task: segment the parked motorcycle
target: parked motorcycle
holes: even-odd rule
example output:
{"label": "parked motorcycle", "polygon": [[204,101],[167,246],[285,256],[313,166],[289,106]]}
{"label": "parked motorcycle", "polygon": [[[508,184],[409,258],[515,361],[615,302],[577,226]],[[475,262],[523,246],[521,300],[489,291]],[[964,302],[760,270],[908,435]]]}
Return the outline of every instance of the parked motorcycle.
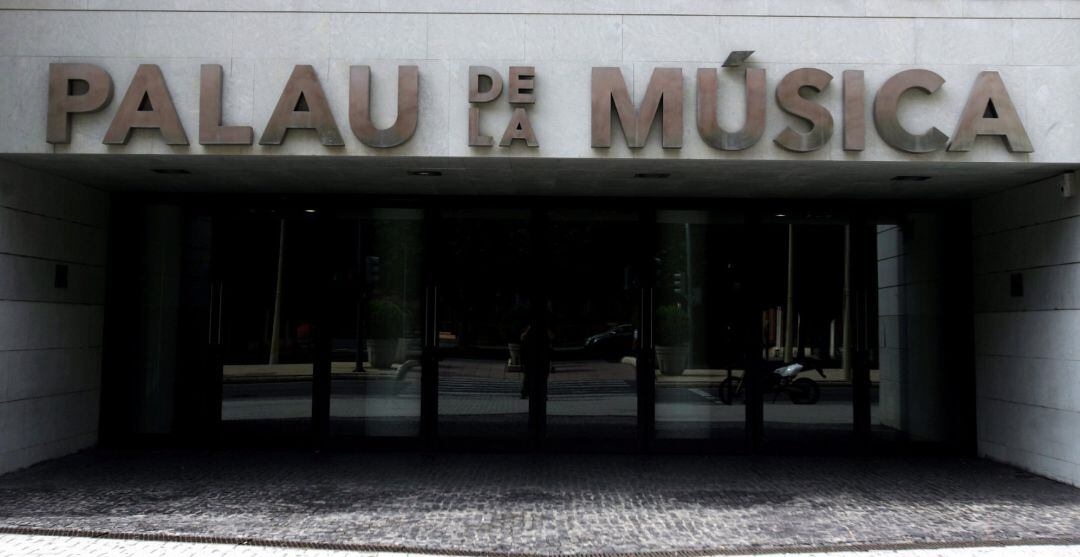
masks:
{"label": "parked motorcycle", "polygon": [[[826,377],[820,366],[816,364],[809,367],[806,361],[797,361],[790,364],[781,366],[762,376],[761,387],[764,395],[773,394],[773,402],[782,394],[786,394],[793,404],[816,404],[820,398],[820,388],[816,381],[808,377],[799,377],[800,374],[815,369],[822,378]],[[719,398],[724,404],[731,405],[735,400],[743,398],[745,394],[745,381],[743,377],[730,376],[721,382],[719,388]]]}

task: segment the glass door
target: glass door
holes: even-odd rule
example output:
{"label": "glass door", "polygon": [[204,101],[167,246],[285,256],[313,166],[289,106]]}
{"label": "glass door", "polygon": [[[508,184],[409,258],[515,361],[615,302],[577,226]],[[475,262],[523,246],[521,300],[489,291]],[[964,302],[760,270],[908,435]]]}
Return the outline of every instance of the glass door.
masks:
{"label": "glass door", "polygon": [[530,293],[531,270],[535,267],[531,246],[530,211],[526,209],[463,209],[443,211],[438,223],[435,315],[438,341],[438,437],[453,445],[475,440],[485,448],[499,449],[509,446],[526,446],[530,441],[530,385],[526,371],[535,354],[526,346],[533,314]]}
{"label": "glass door", "polygon": [[[855,303],[849,281],[851,249],[845,247],[848,230],[840,219],[778,217],[764,221],[761,234],[766,253],[773,254],[763,260],[759,274],[762,286],[760,303],[764,368],[761,383],[763,411],[762,448],[775,452],[830,450],[850,445],[856,430],[856,380],[858,369],[853,344],[862,335],[852,312],[845,318],[848,305]],[[858,255],[873,261],[873,252]]]}
{"label": "glass door", "polygon": [[415,438],[420,435],[421,393],[421,334],[423,314],[423,210],[382,208],[341,212],[328,219],[326,241],[331,247],[328,253],[330,303],[327,310],[330,357],[329,422],[331,435],[373,438]]}
{"label": "glass door", "polygon": [[638,393],[637,358],[641,324],[640,243],[640,221],[637,211],[593,209],[557,209],[546,212],[545,253],[537,255],[545,264],[537,271],[545,288],[546,343],[550,354],[541,392],[546,393],[546,438],[549,446],[571,445],[577,448],[594,449],[633,448],[638,438]]}
{"label": "glass door", "polygon": [[478,440],[486,448],[540,446],[594,449],[633,448],[638,438],[637,339],[640,331],[642,290],[638,278],[640,220],[636,211],[516,209],[443,210],[438,226],[438,428],[438,436],[452,446],[460,446],[463,440]]}
{"label": "glass door", "polygon": [[211,343],[218,345],[221,397],[220,414],[223,431],[259,434],[305,434],[310,431],[313,405],[314,366],[316,361],[317,297],[324,287],[319,270],[322,264],[317,252],[308,247],[321,239],[309,219],[288,217],[272,211],[215,217],[213,235],[213,303],[217,308],[212,314]]}
{"label": "glass door", "polygon": [[875,315],[866,281],[846,285],[851,259],[873,263],[873,245],[848,247],[843,219],[719,214],[713,211],[591,208],[471,208],[455,209],[246,209],[212,216],[210,338],[213,379],[220,387],[220,422],[225,432],[321,440],[330,436],[445,441],[448,446],[497,450],[542,447],[581,450],[623,450],[637,447],[771,450],[849,440],[853,431],[869,427],[876,376],[869,370],[872,352],[854,358],[852,348],[877,338],[857,317]]}
{"label": "glass door", "polygon": [[221,394],[219,408],[222,431],[238,441],[266,436],[294,435],[301,442],[322,443],[326,436],[376,438],[418,438],[420,433],[421,395],[420,335],[423,305],[423,211],[403,209],[328,210],[323,208],[265,209],[245,208],[217,213],[212,218],[210,345]]}
{"label": "glass door", "polygon": [[655,436],[666,445],[695,444],[713,449],[737,451],[744,447],[747,414],[742,404],[734,404],[733,397],[741,399],[748,362],[744,356],[746,329],[754,325],[746,323],[746,264],[745,260],[746,228],[740,215],[717,214],[709,211],[660,211],[657,216],[654,252],[655,277],[653,331],[655,358]]}

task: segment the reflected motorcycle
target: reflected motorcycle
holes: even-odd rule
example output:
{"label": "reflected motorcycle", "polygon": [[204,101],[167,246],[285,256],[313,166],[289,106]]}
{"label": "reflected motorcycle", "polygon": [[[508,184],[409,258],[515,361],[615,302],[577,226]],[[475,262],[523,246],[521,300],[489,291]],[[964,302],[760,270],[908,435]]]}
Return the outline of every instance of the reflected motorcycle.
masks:
{"label": "reflected motorcycle", "polygon": [[[793,404],[816,404],[820,398],[820,388],[816,381],[808,377],[799,377],[800,374],[815,369],[822,378],[826,377],[819,364],[810,365],[805,361],[797,361],[791,364],[781,366],[774,369],[770,373],[762,374],[761,386],[763,395],[772,394],[774,403],[781,394],[786,394]],[[723,380],[719,386],[719,398],[724,404],[731,405],[735,400],[745,398],[745,382],[742,377],[731,376]]]}

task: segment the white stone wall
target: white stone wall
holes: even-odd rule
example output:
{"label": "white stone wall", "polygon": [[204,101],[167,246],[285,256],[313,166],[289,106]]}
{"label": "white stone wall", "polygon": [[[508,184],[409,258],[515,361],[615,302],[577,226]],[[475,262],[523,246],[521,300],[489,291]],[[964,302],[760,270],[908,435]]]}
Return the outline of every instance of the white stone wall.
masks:
{"label": "white stone wall", "polygon": [[877,239],[880,371],[879,414],[882,425],[905,432],[914,441],[945,442],[950,432],[948,412],[951,405],[945,397],[947,391],[945,380],[948,373],[943,357],[944,349],[942,315],[947,310],[943,296],[943,229],[940,214],[916,214],[907,216],[900,225],[879,225]]}
{"label": "white stone wall", "polygon": [[[108,197],[105,193],[0,161],[0,473],[93,445],[97,438],[101,365]],[[67,289],[54,288],[55,265],[68,265],[69,273]]]}
{"label": "white stone wall", "polygon": [[879,414],[880,424],[896,429],[902,429],[903,417],[901,410],[902,363],[906,354],[903,340],[900,335],[903,310],[901,302],[901,295],[905,282],[901,270],[904,253],[901,227],[897,224],[877,226],[878,295],[879,369]]}
{"label": "white stone wall", "polygon": [[[1060,177],[1016,188],[974,202],[973,222],[975,271],[975,332],[979,453],[991,458],[1080,486],[1080,193],[1066,200],[1060,192]],[[1023,278],[1023,296],[1010,296],[1010,276],[1019,272]]]}
{"label": "white stone wall", "polygon": [[[7,101],[0,111],[0,153],[247,154],[620,158],[1004,162],[1080,162],[1080,111],[1072,110],[1080,79],[1080,2],[1037,1],[911,0],[633,0],[614,2],[575,0],[325,0],[301,3],[285,0],[0,0],[0,43],[0,93]],[[900,70],[919,67],[935,70],[947,80],[943,89],[931,97],[911,93],[901,105],[903,125],[918,133],[933,125],[951,135],[976,75],[982,70],[1000,70],[1035,147],[1034,154],[1009,154],[997,138],[981,138],[971,153],[904,154],[884,144],[874,132],[870,112],[874,93],[884,80]],[[252,125],[259,137],[294,64],[314,64],[346,141],[345,147],[323,147],[312,132],[290,132],[284,146],[204,147],[197,144],[198,71],[203,63],[219,63],[225,68],[225,124]],[[590,67],[621,66],[636,101],[641,98],[653,67],[682,67],[685,73],[684,148],[662,150],[656,128],[645,149],[631,151],[623,145],[617,125],[612,149],[590,148]],[[768,71],[767,130],[759,144],[744,152],[721,152],[703,144],[695,130],[696,68],[717,67],[731,50],[756,49],[751,63]],[[490,65],[505,73],[511,64],[535,65],[537,103],[529,108],[541,147],[473,148],[467,147],[467,67],[474,64]],[[400,147],[380,150],[362,146],[348,130],[348,65],[372,65],[376,124],[387,127],[394,115],[397,64],[418,64],[421,72],[421,116],[416,136]],[[100,142],[138,63],[160,64],[192,146],[166,146],[156,131],[138,130],[126,147],[107,147]],[[48,63],[88,62],[104,66],[115,80],[116,96],[103,113],[75,116],[73,142],[55,148],[44,141]],[[809,65],[832,73],[834,83],[818,97],[836,118],[836,133],[826,148],[807,154],[787,152],[771,141],[785,126],[803,124],[778,109],[772,92],[785,73]],[[846,68],[866,71],[867,147],[862,153],[843,152],[840,137],[840,76]],[[721,71],[721,123],[732,129],[742,124],[742,72]],[[481,108],[484,133],[499,137],[511,113],[505,96]]]}

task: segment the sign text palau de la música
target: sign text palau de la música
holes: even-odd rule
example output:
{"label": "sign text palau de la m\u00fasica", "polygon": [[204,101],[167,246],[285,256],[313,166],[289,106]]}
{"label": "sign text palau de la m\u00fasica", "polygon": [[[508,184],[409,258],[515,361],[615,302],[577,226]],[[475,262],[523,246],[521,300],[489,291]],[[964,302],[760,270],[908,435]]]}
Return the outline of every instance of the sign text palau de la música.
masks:
{"label": "sign text palau de la m\u00fasica", "polygon": [[[905,152],[927,153],[944,149],[951,152],[969,151],[978,135],[1000,136],[1009,152],[1033,152],[1033,147],[998,71],[982,71],[976,78],[951,138],[935,127],[915,134],[902,127],[897,113],[902,94],[914,89],[930,96],[946,82],[934,71],[910,68],[887,78],[874,95],[872,110],[874,128],[885,143]],[[686,81],[681,68],[654,68],[641,103],[635,106],[620,68],[594,67],[591,71],[591,147],[610,148],[613,114],[618,120],[629,148],[642,148],[655,121],[659,118],[662,147],[680,149],[683,143],[683,103]],[[533,66],[509,66],[506,81],[497,69],[471,65],[468,77],[468,145],[476,148],[509,147],[517,141],[531,147],[540,146],[528,110],[536,101],[536,72]],[[374,125],[370,113],[371,67],[356,64],[349,68],[348,123],[357,140],[370,147],[387,148],[403,144],[416,133],[420,108],[420,73],[417,65],[398,66],[397,109],[395,124],[382,130]],[[187,145],[189,141],[158,65],[139,65],[104,137],[104,144],[125,144],[134,128],[158,129],[167,145]],[[764,134],[766,113],[766,69],[745,68],[745,122],[739,130],[725,130],[717,121],[718,85],[717,68],[699,68],[696,73],[696,127],[701,140],[717,150],[736,151],[754,146]],[[311,65],[295,65],[258,141],[261,145],[280,145],[289,129],[313,129],[327,147],[345,144],[315,70]],[[73,115],[101,110],[111,103],[114,82],[108,72],[96,65],[83,63],[50,64],[46,140],[55,144],[69,143]],[[800,68],[786,74],[775,87],[775,101],[782,110],[808,123],[806,132],[787,126],[772,141],[791,151],[808,152],[822,148],[833,136],[834,118],[829,109],[803,94],[825,91],[834,77],[818,68]],[[223,70],[219,64],[201,65],[199,109],[199,143],[203,145],[250,145],[255,141],[251,126],[223,125]],[[847,70],[842,72],[842,149],[857,152],[865,149],[865,84],[862,70]],[[504,95],[513,112],[498,141],[481,131],[481,108]]]}

